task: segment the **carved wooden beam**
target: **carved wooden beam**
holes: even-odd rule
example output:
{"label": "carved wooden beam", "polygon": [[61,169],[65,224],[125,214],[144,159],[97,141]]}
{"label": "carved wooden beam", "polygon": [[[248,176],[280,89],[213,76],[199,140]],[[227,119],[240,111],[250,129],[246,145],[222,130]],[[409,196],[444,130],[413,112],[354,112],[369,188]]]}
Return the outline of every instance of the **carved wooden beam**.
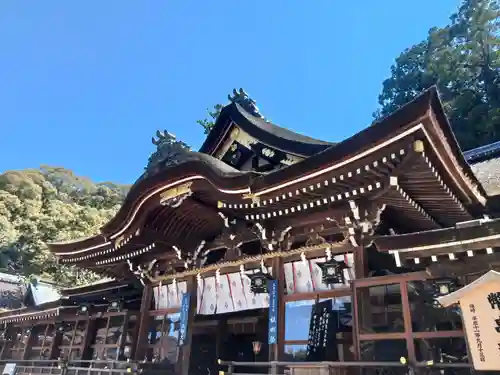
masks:
{"label": "carved wooden beam", "polygon": [[352,200],[348,202],[351,212],[350,214],[345,216],[344,220],[347,228],[347,234],[353,246],[359,246],[364,238],[369,238],[374,234],[375,230],[380,223],[381,215],[386,208],[386,204],[380,204],[375,201],[356,201]]}

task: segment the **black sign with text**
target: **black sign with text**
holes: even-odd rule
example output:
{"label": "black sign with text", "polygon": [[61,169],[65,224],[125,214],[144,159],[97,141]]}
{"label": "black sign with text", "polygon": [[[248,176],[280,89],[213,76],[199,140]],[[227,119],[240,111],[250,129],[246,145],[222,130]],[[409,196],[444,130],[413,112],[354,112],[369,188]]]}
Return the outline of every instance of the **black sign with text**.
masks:
{"label": "black sign with text", "polygon": [[327,301],[318,302],[313,306],[311,314],[307,352],[307,361],[334,361],[338,360],[338,355],[336,337],[339,327],[338,312],[332,309],[332,300],[325,300]]}

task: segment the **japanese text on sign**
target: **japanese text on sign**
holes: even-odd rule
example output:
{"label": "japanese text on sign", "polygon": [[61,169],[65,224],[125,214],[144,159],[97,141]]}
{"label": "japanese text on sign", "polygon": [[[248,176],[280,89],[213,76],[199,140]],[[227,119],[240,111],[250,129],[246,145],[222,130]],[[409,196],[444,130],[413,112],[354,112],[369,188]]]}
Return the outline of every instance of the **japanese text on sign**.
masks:
{"label": "japanese text on sign", "polygon": [[473,331],[475,339],[477,349],[479,353],[479,358],[481,362],[485,362],[486,360],[484,353],[483,347],[483,343],[481,339],[481,335],[478,318],[475,314],[476,313],[476,309],[474,304],[469,304],[469,311],[473,314],[472,317],[472,321]]}
{"label": "japanese text on sign", "polygon": [[268,280],[269,305],[269,310],[268,333],[268,344],[277,344],[278,324],[278,284],[277,280]]}
{"label": "japanese text on sign", "polygon": [[[499,310],[498,317],[497,319],[494,319],[494,326],[495,330],[499,335],[500,333],[500,292],[493,292],[489,294],[488,295],[487,299],[490,305],[493,310]],[[499,336],[497,344],[498,350],[500,356],[500,338]]]}
{"label": "japanese text on sign", "polygon": [[439,303],[444,307],[452,307],[453,305],[460,304],[465,334],[469,350],[469,360],[471,360],[475,370],[484,371],[496,371],[500,370],[500,320],[500,272],[491,270],[471,283],[447,295],[438,298]]}
{"label": "japanese text on sign", "polygon": [[187,337],[188,323],[188,319],[190,300],[190,293],[184,293],[182,297],[180,316],[180,328],[178,345],[182,347],[185,343]]}

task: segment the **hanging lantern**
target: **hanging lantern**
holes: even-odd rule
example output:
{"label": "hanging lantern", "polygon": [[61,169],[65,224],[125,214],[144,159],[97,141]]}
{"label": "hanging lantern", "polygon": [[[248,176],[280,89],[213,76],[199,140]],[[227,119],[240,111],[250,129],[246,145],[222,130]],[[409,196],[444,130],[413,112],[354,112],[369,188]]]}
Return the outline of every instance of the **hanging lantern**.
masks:
{"label": "hanging lantern", "polygon": [[272,278],[269,274],[265,274],[260,270],[255,273],[247,274],[251,281],[250,286],[251,292],[255,294],[263,294],[268,293],[268,280],[272,280]]}
{"label": "hanging lantern", "polygon": [[123,349],[123,356],[128,359],[131,357],[132,349],[130,345],[125,345]]}
{"label": "hanging lantern", "polygon": [[121,299],[116,299],[110,301],[107,308],[107,312],[118,312],[122,311],[123,307],[123,300]]}
{"label": "hanging lantern", "polygon": [[67,361],[66,357],[59,357],[57,361],[57,368],[64,371],[61,372],[64,373],[68,366],[68,359]]}
{"label": "hanging lantern", "polygon": [[439,278],[441,279],[437,279],[433,280],[431,285],[433,298],[437,298],[451,293],[457,290],[458,288],[457,284],[457,280],[453,278]]}
{"label": "hanging lantern", "polygon": [[321,269],[322,275],[322,280],[324,284],[328,285],[339,284],[345,284],[344,270],[349,268],[344,261],[338,261],[334,259],[331,259],[327,261],[322,263],[317,263]]}
{"label": "hanging lantern", "polygon": [[88,315],[90,311],[91,305],[92,304],[86,303],[79,306],[77,311],[77,315]]}
{"label": "hanging lantern", "polygon": [[258,355],[260,353],[262,345],[262,342],[258,341],[253,341],[252,344],[253,351],[254,355]]}
{"label": "hanging lantern", "polygon": [[27,344],[30,336],[31,330],[29,329],[25,329],[22,338],[23,340],[21,341],[25,344]]}
{"label": "hanging lantern", "polygon": [[57,323],[56,325],[56,329],[57,333],[61,334],[65,332],[66,331],[68,331],[71,327],[70,325],[63,323]]}

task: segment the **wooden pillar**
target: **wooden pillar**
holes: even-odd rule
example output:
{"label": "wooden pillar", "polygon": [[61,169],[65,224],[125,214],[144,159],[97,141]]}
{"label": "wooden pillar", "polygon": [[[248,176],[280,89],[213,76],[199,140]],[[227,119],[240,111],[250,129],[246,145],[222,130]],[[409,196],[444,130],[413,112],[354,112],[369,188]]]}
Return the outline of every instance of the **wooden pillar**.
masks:
{"label": "wooden pillar", "polygon": [[[63,338],[63,332],[62,332],[57,329],[58,325],[55,325],[55,329],[51,346],[49,350],[50,352],[48,360],[49,359],[53,360],[58,358],[60,356],[59,347],[61,345]],[[74,335],[74,331],[73,329],[73,333]]]}
{"label": "wooden pillar", "polygon": [[190,293],[190,304],[188,312],[186,338],[185,343],[180,349],[179,363],[180,368],[180,372],[177,372],[183,375],[189,375],[189,370],[191,351],[192,336],[194,323],[194,318],[196,313],[197,305],[197,281],[196,276],[191,276],[187,281],[187,292]]}
{"label": "wooden pillar", "polygon": [[[280,361],[284,356],[285,323],[285,287],[286,289],[283,258],[278,257],[273,259],[272,268],[272,276],[277,280],[278,286],[278,332],[276,344],[269,345],[269,361]],[[267,334],[266,339],[267,341]]]}
{"label": "wooden pillar", "polygon": [[409,364],[416,364],[415,344],[414,346],[412,323],[411,318],[411,309],[408,296],[408,285],[407,281],[400,282],[400,290],[402,302],[403,317],[404,323],[406,344],[407,348],[408,356],[408,360]]}
{"label": "wooden pillar", "polygon": [[[226,355],[225,351],[226,347],[225,344],[228,338],[228,328],[227,319],[222,319],[218,321],[216,335],[216,343],[215,341],[216,349],[216,359],[219,360],[219,359],[223,361],[226,360]],[[219,371],[223,369],[218,364],[217,366]]]}
{"label": "wooden pillar", "polygon": [[[362,360],[360,350],[361,345],[359,339],[362,323],[366,327],[371,320],[370,303],[370,295],[368,287],[361,290],[356,289],[356,281],[354,281],[352,285],[353,320],[353,337],[354,359],[357,360]],[[355,279],[361,279],[368,277],[368,262],[366,250],[363,243],[363,237],[357,240],[360,246],[354,247],[354,259]]]}
{"label": "wooden pillar", "polygon": [[[34,326],[30,329],[30,333],[28,338],[26,342],[22,358],[23,360],[27,360],[31,353],[31,349],[33,346],[33,344],[37,338],[38,333],[37,332],[37,328],[38,330],[40,326]],[[28,328],[24,327],[23,328],[21,340],[25,339],[24,335],[24,331]]]}
{"label": "wooden pillar", "polygon": [[11,358],[6,358],[7,354],[11,352],[10,350],[15,342],[13,338],[12,338],[15,334],[14,328],[12,324],[8,322],[4,329],[5,331],[5,335],[11,339],[6,339],[3,344],[2,347],[0,354],[0,360],[9,359]]}
{"label": "wooden pillar", "polygon": [[127,310],[125,314],[123,317],[122,330],[122,334],[119,339],[118,346],[119,344],[119,349],[118,351],[116,360],[124,360],[123,355],[124,351],[124,347],[125,345],[128,332],[128,327],[131,313]]}
{"label": "wooden pillar", "polygon": [[137,322],[138,327],[136,332],[135,345],[132,346],[132,350],[131,357],[136,360],[143,360],[146,354],[147,350],[147,343],[149,328],[149,314],[151,306],[153,295],[153,288],[151,284],[146,284],[143,289],[140,312]]}
{"label": "wooden pillar", "polygon": [[360,331],[359,324],[358,294],[356,290],[355,279],[351,285],[352,299],[352,322],[353,344],[353,348],[354,360],[361,361],[361,344],[359,338]]}
{"label": "wooden pillar", "polygon": [[353,248],[354,262],[355,275],[356,279],[365,278],[368,274],[368,261],[367,257],[366,250],[363,243],[363,238],[356,240],[360,245]]}
{"label": "wooden pillar", "polygon": [[92,358],[92,349],[91,344],[92,346],[94,339],[95,341],[96,325],[96,319],[91,319],[89,314],[87,317],[86,331],[85,329],[84,340],[83,344],[82,360],[91,360]]}

